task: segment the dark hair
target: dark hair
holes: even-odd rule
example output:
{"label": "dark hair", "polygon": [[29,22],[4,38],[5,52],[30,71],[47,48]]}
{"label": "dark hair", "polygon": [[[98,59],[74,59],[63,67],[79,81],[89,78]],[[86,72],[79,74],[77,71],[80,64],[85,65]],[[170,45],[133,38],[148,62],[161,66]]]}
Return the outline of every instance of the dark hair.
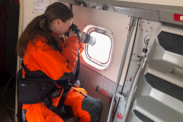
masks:
{"label": "dark hair", "polygon": [[47,44],[53,48],[55,50],[61,51],[61,46],[59,40],[54,36],[47,30],[47,25],[49,28],[50,23],[52,23],[52,21],[56,19],[60,19],[64,22],[73,18],[73,14],[71,10],[65,5],[61,3],[57,2],[48,6],[44,14],[39,16],[38,16],[31,21],[25,29],[20,37],[18,42],[17,45],[17,53],[22,59],[25,55],[25,53],[28,43],[31,42],[35,45],[35,42],[33,42],[33,38],[34,38],[38,35],[40,35],[46,38],[47,40],[46,44]]}

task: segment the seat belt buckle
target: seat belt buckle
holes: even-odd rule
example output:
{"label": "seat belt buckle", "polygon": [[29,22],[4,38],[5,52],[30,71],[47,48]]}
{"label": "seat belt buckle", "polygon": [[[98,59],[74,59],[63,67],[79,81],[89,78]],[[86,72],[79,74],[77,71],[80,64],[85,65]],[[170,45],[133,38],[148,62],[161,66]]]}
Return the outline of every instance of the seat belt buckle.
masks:
{"label": "seat belt buckle", "polygon": [[47,106],[51,106],[52,102],[52,100],[51,100],[46,97],[44,97],[44,101],[43,104]]}

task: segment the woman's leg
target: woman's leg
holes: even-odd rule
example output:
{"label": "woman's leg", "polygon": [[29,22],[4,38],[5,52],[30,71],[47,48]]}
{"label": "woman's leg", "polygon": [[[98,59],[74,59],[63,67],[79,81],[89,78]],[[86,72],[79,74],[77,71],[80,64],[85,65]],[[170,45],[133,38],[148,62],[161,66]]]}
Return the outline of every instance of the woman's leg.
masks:
{"label": "woman's leg", "polygon": [[[102,110],[103,106],[103,104],[101,100],[100,99],[96,99],[89,96],[88,97],[86,91],[82,88],[70,88],[72,89],[68,91],[66,97],[65,96],[64,106],[66,106],[66,108],[69,108],[69,105],[72,110],[74,115],[74,116],[79,118],[79,122],[99,122],[100,120]],[[67,110],[66,111],[67,113]]]}

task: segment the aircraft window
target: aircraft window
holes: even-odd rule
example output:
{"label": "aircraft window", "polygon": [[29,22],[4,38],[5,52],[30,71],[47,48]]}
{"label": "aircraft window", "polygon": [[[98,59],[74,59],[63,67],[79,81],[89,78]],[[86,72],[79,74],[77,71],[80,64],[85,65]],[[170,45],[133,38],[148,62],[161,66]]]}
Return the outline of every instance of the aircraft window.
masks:
{"label": "aircraft window", "polygon": [[89,25],[85,27],[84,32],[90,34],[90,36],[96,38],[96,42],[93,46],[89,45],[87,45],[85,46],[85,50],[82,56],[85,62],[91,66],[101,70],[104,70],[110,65],[112,57],[114,46],[114,38],[112,32],[111,32],[107,29],[93,25]]}
{"label": "aircraft window", "polygon": [[111,46],[111,39],[106,35],[96,32],[91,32],[90,35],[91,36],[95,38],[96,38],[96,42],[95,45],[92,46],[88,45],[87,47],[87,51],[88,57],[93,59],[95,61],[100,64],[106,64],[108,62],[110,54]]}

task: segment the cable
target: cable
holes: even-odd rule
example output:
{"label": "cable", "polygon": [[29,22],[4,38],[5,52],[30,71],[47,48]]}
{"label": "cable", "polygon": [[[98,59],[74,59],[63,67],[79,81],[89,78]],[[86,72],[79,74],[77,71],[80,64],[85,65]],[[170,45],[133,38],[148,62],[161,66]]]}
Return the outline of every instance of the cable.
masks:
{"label": "cable", "polygon": [[19,6],[19,0],[14,0],[17,6]]}
{"label": "cable", "polygon": [[139,62],[139,60],[136,60],[130,59],[135,62]]}
{"label": "cable", "polygon": [[16,110],[10,107],[6,104],[5,100],[4,96],[5,98],[5,93],[8,86],[13,77],[16,75],[16,71],[11,77],[6,85],[4,90],[3,93],[3,103],[5,106],[7,108],[12,111],[14,111]]}

